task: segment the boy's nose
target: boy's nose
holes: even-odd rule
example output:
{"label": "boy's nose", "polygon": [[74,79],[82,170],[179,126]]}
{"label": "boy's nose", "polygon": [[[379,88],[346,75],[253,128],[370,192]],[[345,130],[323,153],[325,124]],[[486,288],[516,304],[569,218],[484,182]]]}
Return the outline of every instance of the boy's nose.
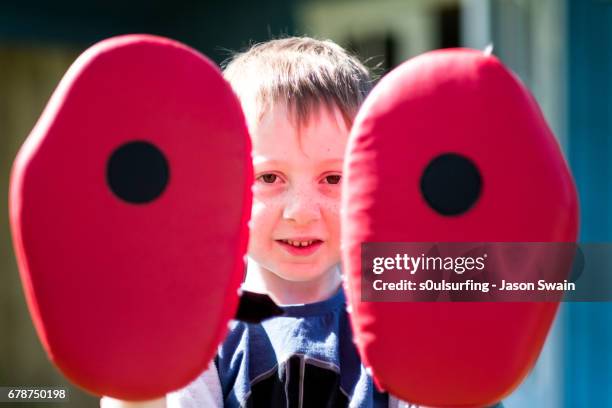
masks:
{"label": "boy's nose", "polygon": [[288,193],[287,200],[283,210],[283,218],[287,220],[293,221],[297,224],[304,225],[311,223],[319,219],[321,215],[320,212],[319,204],[315,196],[303,190],[295,190]]}

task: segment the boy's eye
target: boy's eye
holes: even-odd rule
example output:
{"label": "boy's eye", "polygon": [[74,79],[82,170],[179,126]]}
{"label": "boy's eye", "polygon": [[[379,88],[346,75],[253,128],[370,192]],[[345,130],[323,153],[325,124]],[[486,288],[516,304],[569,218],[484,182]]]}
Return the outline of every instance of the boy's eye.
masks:
{"label": "boy's eye", "polygon": [[259,179],[268,184],[273,184],[278,178],[279,177],[274,174],[268,173],[269,174],[264,174],[259,177]]}
{"label": "boy's eye", "polygon": [[325,177],[325,180],[327,184],[337,184],[339,183],[341,179],[341,175],[330,175]]}

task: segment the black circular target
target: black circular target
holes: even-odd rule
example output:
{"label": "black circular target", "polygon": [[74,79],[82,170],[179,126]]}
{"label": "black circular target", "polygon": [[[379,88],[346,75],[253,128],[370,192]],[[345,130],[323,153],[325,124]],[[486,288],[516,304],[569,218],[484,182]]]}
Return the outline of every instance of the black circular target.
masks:
{"label": "black circular target", "polygon": [[169,166],[164,154],[155,146],[149,142],[139,141],[133,141],[122,145],[113,152],[107,163],[107,183],[114,194],[121,199],[129,203],[140,204],[151,202],[161,195],[167,185],[169,177]]}
{"label": "black circular target", "polygon": [[454,216],[462,214],[469,210],[476,202],[481,194],[482,184],[482,178],[480,172],[474,163],[465,156],[454,153],[447,153],[436,157],[426,166],[422,176],[420,185],[423,196],[430,207],[440,214],[447,216]]}

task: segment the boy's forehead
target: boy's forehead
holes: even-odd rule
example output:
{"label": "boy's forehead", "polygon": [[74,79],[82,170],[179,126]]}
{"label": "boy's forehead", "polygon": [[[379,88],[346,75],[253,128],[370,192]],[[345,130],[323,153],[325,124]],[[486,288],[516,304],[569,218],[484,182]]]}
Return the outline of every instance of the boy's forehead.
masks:
{"label": "boy's forehead", "polygon": [[304,124],[300,124],[292,118],[291,113],[287,107],[282,105],[277,105],[265,111],[260,120],[250,123],[250,129],[253,145],[255,164],[264,160],[282,162],[293,158],[300,153],[307,158],[315,159],[321,162],[331,163],[335,161],[342,161],[348,137],[349,130],[339,109],[332,109],[321,107],[308,116]]}

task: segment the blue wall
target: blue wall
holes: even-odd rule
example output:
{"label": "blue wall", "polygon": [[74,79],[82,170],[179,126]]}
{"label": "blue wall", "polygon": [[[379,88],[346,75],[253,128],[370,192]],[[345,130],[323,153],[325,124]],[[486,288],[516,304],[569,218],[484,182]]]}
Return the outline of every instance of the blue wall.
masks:
{"label": "blue wall", "polygon": [[[568,107],[569,151],[570,163],[576,179],[581,201],[581,242],[612,242],[612,2],[608,0],[568,0],[568,34],[569,48]],[[564,365],[564,398],[566,407],[612,407],[612,303],[574,303],[564,305],[563,361]]]}

